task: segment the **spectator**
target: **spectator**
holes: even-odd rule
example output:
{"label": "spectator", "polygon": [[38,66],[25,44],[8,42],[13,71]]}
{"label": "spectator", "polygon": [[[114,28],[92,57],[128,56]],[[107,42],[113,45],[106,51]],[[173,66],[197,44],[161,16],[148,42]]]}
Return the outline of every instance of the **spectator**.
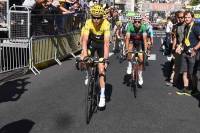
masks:
{"label": "spectator", "polygon": [[73,13],[67,9],[60,4],[59,0],[48,0],[46,4],[48,6],[53,6],[51,7],[59,9],[59,13],[60,12],[63,14]]}
{"label": "spectator", "polygon": [[37,6],[35,5],[41,5],[45,4],[46,0],[25,0],[22,4],[22,5],[27,7],[31,9],[33,9]]}
{"label": "spectator", "polygon": [[[180,66],[181,66],[180,70],[183,74],[184,89],[178,93],[180,94],[184,94],[190,96],[193,90],[197,88],[195,88],[196,86],[196,66],[198,66],[199,58],[200,40],[200,25],[196,23],[194,23],[194,13],[190,11],[186,11],[184,14],[185,23],[186,25],[184,30],[184,34],[183,45],[182,47],[177,47],[176,51],[178,54],[182,54],[182,61]],[[190,84],[191,85],[189,89],[189,82]]]}
{"label": "spectator", "polygon": [[170,48],[171,50],[171,36],[173,25],[173,24],[170,17],[168,17],[167,20],[166,28],[166,32],[165,43],[164,42],[165,46],[165,55],[168,55],[168,57],[171,53]]}
{"label": "spectator", "polygon": [[73,5],[75,1],[73,0],[60,0],[60,2],[64,3],[62,4],[64,8],[66,8],[68,11],[72,5]]}
{"label": "spectator", "polygon": [[77,2],[73,3],[74,4],[70,7],[70,11],[75,12],[80,12],[81,10],[81,6],[79,2]]}
{"label": "spectator", "polygon": [[97,3],[96,0],[91,0],[89,3],[89,7],[90,7],[96,4]]}
{"label": "spectator", "polygon": [[22,5],[22,4],[24,0],[9,0],[9,5],[10,7],[14,5],[12,4],[18,5]]}
{"label": "spectator", "polygon": [[[176,16],[177,24],[174,25],[173,30],[172,43],[173,41],[172,49],[172,53],[174,57],[173,61],[172,59],[172,64],[173,68],[172,73],[170,77],[169,82],[167,82],[167,85],[172,86],[175,82],[179,73],[180,66],[181,56],[182,55],[178,54],[175,52],[176,48],[182,46],[182,42],[184,37],[184,30],[185,26],[184,19],[184,11],[178,11],[176,14]],[[176,76],[174,79],[175,74]]]}

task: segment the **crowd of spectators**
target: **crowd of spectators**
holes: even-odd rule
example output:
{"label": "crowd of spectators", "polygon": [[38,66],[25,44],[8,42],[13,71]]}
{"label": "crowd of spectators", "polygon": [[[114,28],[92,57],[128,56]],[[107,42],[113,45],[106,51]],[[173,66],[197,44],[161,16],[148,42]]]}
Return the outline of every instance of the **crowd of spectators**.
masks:
{"label": "crowd of spectators", "polygon": [[[82,25],[84,24],[84,20],[88,17],[90,16],[89,13],[89,8],[94,5],[98,3],[97,2],[96,0],[85,1],[87,0],[9,0],[9,7],[16,5],[28,7],[31,11],[31,36],[45,35],[49,34],[51,35],[57,33],[66,33],[66,31],[70,31],[75,29],[80,29]],[[105,4],[101,5],[104,7],[105,11],[105,17],[109,20],[112,25],[112,29],[113,28],[115,24],[120,18],[121,10],[111,5]],[[4,21],[5,24],[6,20],[6,12],[4,15],[0,14],[0,23]],[[5,3],[0,2],[0,10],[4,8],[6,8]],[[17,28],[22,28],[20,24]],[[82,24],[79,24],[78,21],[80,21]],[[14,25],[12,26],[16,27],[18,26]],[[7,9],[3,9],[5,10],[4,13]],[[21,21],[23,20],[18,20]]]}
{"label": "crowd of spectators", "polygon": [[[197,71],[199,66],[200,58],[200,53],[199,55],[200,49],[200,24],[195,22],[194,21],[194,13],[191,11],[178,11],[176,14],[176,20],[177,20],[173,27],[173,28],[168,34],[172,33],[171,34],[172,43],[169,45],[171,45],[171,49],[170,53],[171,53],[173,58],[172,63],[173,64],[172,73],[170,76],[169,80],[170,81],[166,84],[171,86],[173,85],[179,88],[179,86],[181,90],[176,93],[182,95],[184,94],[189,96],[194,95],[197,91]],[[177,82],[180,81],[184,83],[180,86],[180,82]],[[167,36],[166,39],[169,39],[169,36]]]}

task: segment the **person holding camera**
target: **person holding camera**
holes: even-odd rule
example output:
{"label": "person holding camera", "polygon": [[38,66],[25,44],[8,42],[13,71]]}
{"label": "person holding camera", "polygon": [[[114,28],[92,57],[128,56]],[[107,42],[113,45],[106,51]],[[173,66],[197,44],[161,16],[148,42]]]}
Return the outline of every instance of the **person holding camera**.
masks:
{"label": "person holding camera", "polygon": [[[191,96],[192,92],[194,89],[196,82],[195,84],[196,72],[196,66],[198,66],[199,58],[200,39],[200,25],[194,22],[194,13],[190,11],[185,11],[184,14],[185,27],[184,32],[184,38],[181,46],[180,44],[176,49],[176,53],[181,54],[182,54],[182,61],[180,66],[180,70],[183,74],[183,80],[184,88],[180,91],[176,93],[178,94],[184,94],[188,96]],[[190,82],[192,84],[189,86]]]}

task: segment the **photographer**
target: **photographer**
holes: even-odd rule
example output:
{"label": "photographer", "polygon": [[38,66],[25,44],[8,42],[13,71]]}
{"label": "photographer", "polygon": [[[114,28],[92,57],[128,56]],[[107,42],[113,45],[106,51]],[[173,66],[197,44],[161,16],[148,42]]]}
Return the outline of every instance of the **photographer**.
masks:
{"label": "photographer", "polygon": [[[194,67],[198,66],[200,42],[200,25],[194,22],[194,13],[190,11],[186,11],[184,14],[184,20],[186,25],[184,31],[184,38],[182,43],[183,44],[176,48],[176,53],[181,54],[182,54],[182,61],[180,67],[181,67],[180,70],[183,74],[184,89],[177,93],[180,94],[184,94],[188,96],[191,96],[192,91],[194,90],[196,85],[195,81],[196,77],[196,68]],[[191,83],[191,85],[189,88],[189,83]]]}

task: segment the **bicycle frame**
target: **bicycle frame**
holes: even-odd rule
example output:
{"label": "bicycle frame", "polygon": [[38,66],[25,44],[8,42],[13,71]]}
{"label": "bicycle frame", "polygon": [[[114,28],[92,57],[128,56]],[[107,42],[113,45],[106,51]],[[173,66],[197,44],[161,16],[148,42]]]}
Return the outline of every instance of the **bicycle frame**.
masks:
{"label": "bicycle frame", "polygon": [[89,82],[87,87],[87,91],[85,97],[86,95],[85,103],[86,101],[86,111],[85,109],[86,117],[86,123],[89,124],[91,118],[93,114],[93,113],[97,112],[99,99],[99,78],[98,63],[102,63],[94,59],[90,62],[89,62],[87,66],[88,66],[89,78]]}
{"label": "bicycle frame", "polygon": [[119,63],[122,63],[123,59],[124,61],[126,57],[125,56],[125,45],[123,39],[120,39],[119,44]]}
{"label": "bicycle frame", "polygon": [[133,69],[132,70],[132,74],[131,87],[131,91],[133,91],[135,99],[137,95],[138,78],[138,73],[139,65],[140,63],[138,59],[139,57],[138,58],[138,53],[139,52],[135,51],[130,53],[132,53],[132,60],[131,61]]}

